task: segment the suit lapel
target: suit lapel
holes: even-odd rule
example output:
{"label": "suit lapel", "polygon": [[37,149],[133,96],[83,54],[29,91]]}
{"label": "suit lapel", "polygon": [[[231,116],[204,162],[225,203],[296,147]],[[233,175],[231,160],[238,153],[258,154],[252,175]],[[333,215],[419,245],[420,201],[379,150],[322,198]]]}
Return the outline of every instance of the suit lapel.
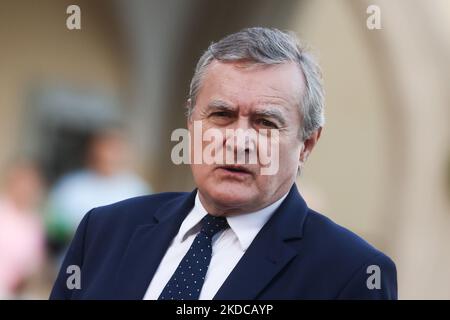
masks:
{"label": "suit lapel", "polygon": [[115,281],[115,287],[114,298],[125,299],[142,299],[153,276],[172,240],[176,235],[181,224],[194,205],[196,190],[182,197],[171,201],[157,211],[154,216],[154,223],[145,225],[138,226],[133,235],[118,269]]}
{"label": "suit lapel", "polygon": [[284,267],[288,263],[299,253],[288,245],[285,241],[291,239],[298,239],[302,237],[303,225],[307,212],[306,204],[299,194],[294,184],[285,200],[277,210],[259,233],[217,293],[214,298],[216,300],[247,300],[256,299],[258,295]]}
{"label": "suit lapel", "polygon": [[[256,240],[255,245],[252,244],[214,297],[213,300],[253,300],[261,292],[289,261],[297,255],[295,251],[283,243],[274,243],[265,235]],[[270,245],[270,251],[267,249]]]}

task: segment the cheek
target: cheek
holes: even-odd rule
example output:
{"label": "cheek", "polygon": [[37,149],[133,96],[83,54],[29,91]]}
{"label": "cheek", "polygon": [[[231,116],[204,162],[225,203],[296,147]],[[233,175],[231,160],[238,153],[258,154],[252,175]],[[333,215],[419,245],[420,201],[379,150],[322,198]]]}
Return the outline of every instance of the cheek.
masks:
{"label": "cheek", "polygon": [[195,164],[197,165],[192,164],[191,167],[191,171],[195,182],[197,186],[203,187],[207,186],[210,187],[214,187],[217,183],[213,170],[214,170],[214,167],[210,165],[202,164]]}
{"label": "cheek", "polygon": [[202,178],[203,178],[208,175],[208,167],[202,164],[192,164],[191,166],[191,170],[195,177]]}
{"label": "cheek", "polygon": [[287,144],[280,144],[280,170],[286,171],[288,172],[293,170],[297,170],[297,166],[299,165],[299,159],[303,144],[301,144],[298,140]]}

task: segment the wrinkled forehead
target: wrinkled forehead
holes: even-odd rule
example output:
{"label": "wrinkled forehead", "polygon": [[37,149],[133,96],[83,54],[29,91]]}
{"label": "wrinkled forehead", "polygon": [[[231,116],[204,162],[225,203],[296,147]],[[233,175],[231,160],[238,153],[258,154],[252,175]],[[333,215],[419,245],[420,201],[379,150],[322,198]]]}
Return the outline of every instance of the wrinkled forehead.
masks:
{"label": "wrinkled forehead", "polygon": [[225,99],[240,105],[253,105],[263,101],[268,102],[272,101],[275,104],[282,104],[288,106],[298,106],[301,100],[305,87],[304,77],[299,65],[294,62],[288,62],[269,65],[256,63],[249,61],[243,61],[223,62],[215,60],[208,67],[204,75],[197,99],[198,104],[204,105],[211,99]]}

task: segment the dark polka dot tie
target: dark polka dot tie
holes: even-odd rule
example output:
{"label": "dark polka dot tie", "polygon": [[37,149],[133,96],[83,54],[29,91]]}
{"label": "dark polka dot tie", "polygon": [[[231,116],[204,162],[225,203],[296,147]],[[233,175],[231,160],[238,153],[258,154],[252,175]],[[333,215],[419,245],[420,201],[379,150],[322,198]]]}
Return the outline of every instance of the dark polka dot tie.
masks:
{"label": "dark polka dot tie", "polygon": [[158,299],[159,300],[198,300],[205,278],[206,273],[210,263],[212,252],[212,237],[218,232],[229,227],[225,217],[215,217],[209,214],[201,220],[201,230],[197,235],[188,251],[181,261],[171,278],[164,288]]}

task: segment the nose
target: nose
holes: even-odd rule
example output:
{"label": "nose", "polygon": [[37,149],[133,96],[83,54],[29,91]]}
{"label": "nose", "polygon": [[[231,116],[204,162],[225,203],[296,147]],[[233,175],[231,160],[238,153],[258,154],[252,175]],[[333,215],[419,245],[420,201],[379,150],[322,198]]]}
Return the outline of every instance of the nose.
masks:
{"label": "nose", "polygon": [[235,122],[233,126],[227,128],[225,134],[225,146],[227,154],[232,154],[239,164],[247,163],[250,155],[256,151],[257,132],[253,129],[249,123],[248,117],[239,117],[239,119]]}

